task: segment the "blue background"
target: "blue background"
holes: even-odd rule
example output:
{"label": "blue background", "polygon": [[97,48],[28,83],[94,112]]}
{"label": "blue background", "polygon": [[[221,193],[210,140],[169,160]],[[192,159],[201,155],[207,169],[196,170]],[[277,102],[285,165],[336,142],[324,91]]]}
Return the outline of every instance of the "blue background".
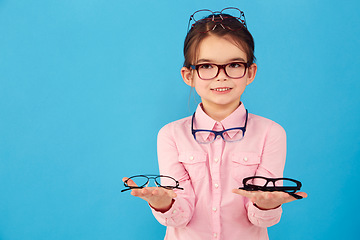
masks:
{"label": "blue background", "polygon": [[245,13],[248,26],[255,39],[258,74],[255,80],[247,89],[242,99],[249,111],[276,121],[286,129],[288,137],[288,153],[285,175],[303,181],[303,190],[309,194],[309,198],[282,206],[284,211],[281,223],[269,229],[270,239],[354,239],[358,233],[358,187],[360,129],[359,92],[360,17],[358,11],[360,5],[358,1],[305,0],[301,1],[273,0],[262,1],[220,0],[197,1],[191,0],[172,1],[68,0],[57,1],[51,0],[0,0],[0,240],[53,239],[162,239],[166,229],[154,219],[146,203],[122,192],[121,177],[141,173],[157,173],[156,138],[158,130],[168,122],[190,115],[199,101],[190,96],[190,89],[183,82],[179,72],[183,62],[182,47],[189,16],[196,10],[205,8],[217,10],[230,6],[240,7]]}

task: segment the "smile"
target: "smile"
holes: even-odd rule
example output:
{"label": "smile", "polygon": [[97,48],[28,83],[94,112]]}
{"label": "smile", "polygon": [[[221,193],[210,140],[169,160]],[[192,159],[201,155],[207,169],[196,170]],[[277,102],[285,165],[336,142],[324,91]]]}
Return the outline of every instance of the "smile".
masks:
{"label": "smile", "polygon": [[232,89],[230,88],[216,88],[212,89],[212,90],[220,92],[222,92],[227,91]]}

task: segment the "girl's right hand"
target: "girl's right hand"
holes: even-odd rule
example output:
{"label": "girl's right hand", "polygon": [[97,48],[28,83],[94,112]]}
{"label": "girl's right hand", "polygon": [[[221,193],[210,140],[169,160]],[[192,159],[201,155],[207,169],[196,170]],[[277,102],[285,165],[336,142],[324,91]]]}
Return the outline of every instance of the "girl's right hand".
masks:
{"label": "girl's right hand", "polygon": [[[178,195],[172,190],[167,189],[160,187],[144,187],[146,188],[138,189],[132,189],[131,192],[132,195],[140,198],[148,202],[153,209],[164,213],[170,209],[173,203],[173,199]],[[127,183],[130,186],[137,186],[135,182],[130,179],[129,179]],[[128,178],[125,177],[122,179],[124,183]]]}

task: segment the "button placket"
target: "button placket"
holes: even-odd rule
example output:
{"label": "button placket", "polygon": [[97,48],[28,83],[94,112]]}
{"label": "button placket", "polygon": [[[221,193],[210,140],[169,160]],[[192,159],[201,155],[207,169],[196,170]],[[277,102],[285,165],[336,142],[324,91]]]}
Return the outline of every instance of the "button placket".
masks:
{"label": "button placket", "polygon": [[[219,134],[214,142],[213,142],[211,147],[213,151],[212,153],[213,159],[213,163],[211,168],[212,186],[212,205],[208,206],[211,208],[213,226],[212,224],[213,234],[213,239],[219,239],[221,230],[220,217],[221,208],[220,210],[221,194],[221,187],[220,176],[221,158],[225,143]],[[221,123],[217,123],[213,130],[218,131],[224,130]]]}
{"label": "button placket", "polygon": [[213,159],[214,163],[212,169],[212,185],[213,183],[212,190],[213,188],[212,195],[212,204],[211,208],[213,223],[213,227],[212,225],[214,236],[213,234],[214,239],[218,239],[220,231],[221,231],[220,216],[221,188],[220,176],[221,158],[224,145],[224,142],[220,136],[217,137],[221,139],[216,139],[216,140],[213,144],[213,150],[214,150],[213,154],[214,158]]}

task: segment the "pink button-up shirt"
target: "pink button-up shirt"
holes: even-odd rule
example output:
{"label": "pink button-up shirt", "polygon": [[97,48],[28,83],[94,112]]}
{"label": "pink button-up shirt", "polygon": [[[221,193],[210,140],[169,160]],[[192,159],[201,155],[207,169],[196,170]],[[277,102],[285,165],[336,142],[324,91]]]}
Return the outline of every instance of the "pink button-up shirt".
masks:
{"label": "pink button-up shirt", "polygon": [[[158,135],[158,159],[161,174],[171,176],[179,181],[184,190],[176,190],[177,196],[170,210],[164,213],[158,212],[152,209],[153,214],[159,222],[167,227],[165,239],[172,240],[206,240],[210,239],[235,240],[259,240],[268,239],[267,228],[279,222],[282,211],[281,207],[271,210],[260,210],[245,197],[232,193],[232,189],[243,186],[242,179],[246,177],[257,175],[269,177],[282,177],[286,155],[286,135],[284,129],[276,123],[268,119],[249,113],[245,136],[242,140],[235,142],[225,142],[221,137],[209,144],[200,144],[194,140],[191,130],[191,116],[168,124],[161,129]],[[202,109],[201,103],[195,112],[194,129],[220,130],[244,126],[246,115],[246,111],[242,103],[230,116],[218,123],[208,116]]]}

